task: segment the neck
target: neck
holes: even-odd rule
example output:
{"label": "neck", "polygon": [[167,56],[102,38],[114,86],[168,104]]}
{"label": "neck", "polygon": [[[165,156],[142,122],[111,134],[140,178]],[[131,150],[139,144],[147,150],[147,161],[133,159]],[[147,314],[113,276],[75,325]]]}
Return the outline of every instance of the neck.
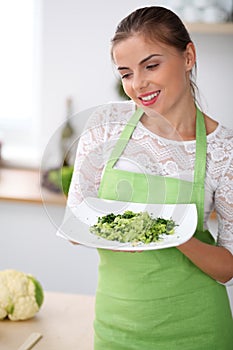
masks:
{"label": "neck", "polygon": [[177,112],[174,110],[169,113],[169,112],[165,115],[161,115],[150,110],[146,112],[141,119],[142,124],[151,131],[156,134],[160,136],[168,139],[177,140],[194,140],[196,135],[196,107],[194,103],[193,103],[191,108],[190,105],[186,108],[180,108]]}

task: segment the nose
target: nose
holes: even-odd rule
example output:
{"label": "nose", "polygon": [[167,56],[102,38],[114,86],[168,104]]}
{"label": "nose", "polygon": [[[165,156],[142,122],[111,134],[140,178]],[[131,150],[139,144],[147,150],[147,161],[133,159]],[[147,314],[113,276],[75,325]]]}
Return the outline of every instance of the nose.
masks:
{"label": "nose", "polygon": [[135,91],[141,91],[145,89],[148,85],[149,83],[148,81],[143,74],[139,73],[134,73],[133,77],[132,86]]}

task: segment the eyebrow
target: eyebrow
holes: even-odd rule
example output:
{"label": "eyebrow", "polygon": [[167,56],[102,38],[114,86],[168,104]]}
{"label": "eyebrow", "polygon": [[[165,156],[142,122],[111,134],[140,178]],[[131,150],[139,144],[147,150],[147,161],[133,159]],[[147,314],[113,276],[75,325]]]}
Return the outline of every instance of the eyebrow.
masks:
{"label": "eyebrow", "polygon": [[[159,57],[163,55],[160,54],[152,54],[148,56],[139,62],[139,65],[141,65],[149,60],[154,57]],[[129,69],[128,67],[120,66],[116,68],[119,70],[117,71]]]}

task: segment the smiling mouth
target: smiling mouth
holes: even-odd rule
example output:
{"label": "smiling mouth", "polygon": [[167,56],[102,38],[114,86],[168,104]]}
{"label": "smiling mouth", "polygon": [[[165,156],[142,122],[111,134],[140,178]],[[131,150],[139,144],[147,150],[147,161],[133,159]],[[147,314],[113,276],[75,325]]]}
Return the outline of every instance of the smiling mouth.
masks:
{"label": "smiling mouth", "polygon": [[143,101],[148,102],[152,100],[157,97],[160,93],[160,91],[157,91],[157,92],[144,96],[140,96],[139,99],[141,99]]}

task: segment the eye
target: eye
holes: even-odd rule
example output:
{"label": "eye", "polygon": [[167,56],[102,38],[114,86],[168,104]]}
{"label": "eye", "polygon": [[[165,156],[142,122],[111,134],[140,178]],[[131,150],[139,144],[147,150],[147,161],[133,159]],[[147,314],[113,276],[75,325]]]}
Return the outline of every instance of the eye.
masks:
{"label": "eye", "polygon": [[146,66],[147,71],[148,70],[152,70],[158,67],[160,65],[158,64],[150,64]]}
{"label": "eye", "polygon": [[122,81],[124,79],[126,79],[130,78],[131,75],[132,77],[132,73],[126,73],[122,75],[121,76]]}

